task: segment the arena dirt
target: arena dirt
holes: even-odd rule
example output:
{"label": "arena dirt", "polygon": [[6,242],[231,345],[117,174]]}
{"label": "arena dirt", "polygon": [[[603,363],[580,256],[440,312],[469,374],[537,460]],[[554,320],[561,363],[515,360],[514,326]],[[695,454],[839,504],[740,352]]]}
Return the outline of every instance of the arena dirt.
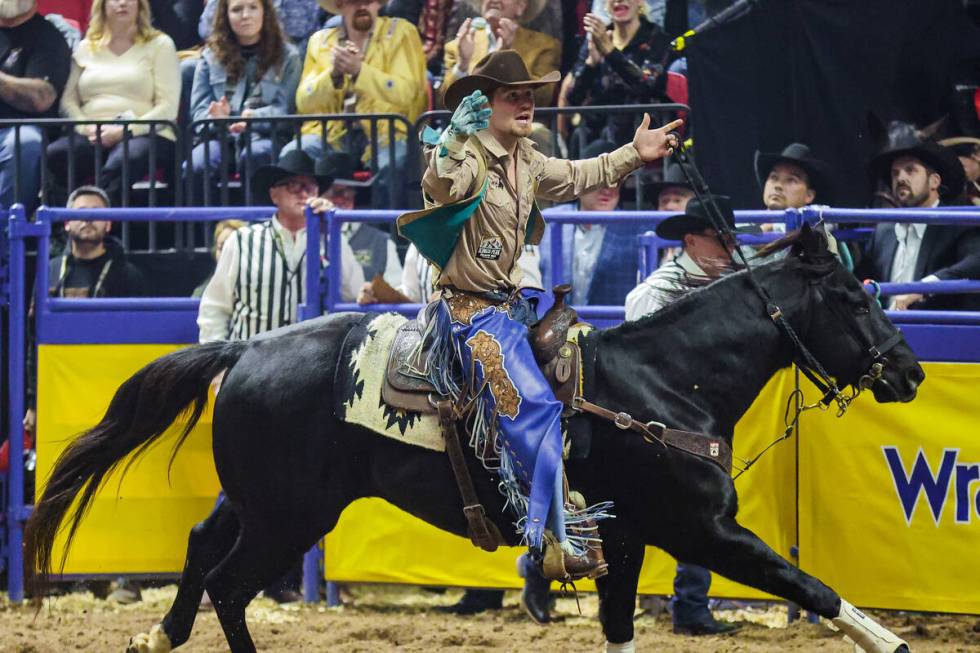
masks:
{"label": "arena dirt", "polygon": [[[351,587],[353,604],[342,608],[295,606],[280,607],[265,599],[255,600],[247,612],[251,631],[260,651],[318,652],[438,651],[563,653],[567,651],[603,651],[603,642],[596,619],[597,602],[594,596],[581,596],[581,617],[572,598],[559,599],[556,612],[562,620],[547,627],[536,626],[519,610],[517,592],[508,592],[503,610],[463,619],[434,612],[432,607],[454,603],[461,595],[457,589],[438,594],[416,588],[383,586]],[[61,653],[79,651],[98,653],[122,651],[130,636],[158,622],[174,598],[175,586],[144,590],[144,602],[126,607],[94,599],[88,594],[71,594],[48,601],[36,618],[31,605],[11,606],[0,594],[0,653]],[[734,636],[690,639],[672,635],[668,618],[639,617],[636,622],[638,650],[646,652],[683,652],[752,653],[782,651],[852,653],[853,648],[825,625],[798,623],[786,627],[786,607],[776,606],[767,609],[720,611],[721,618],[749,622]],[[913,653],[955,653],[980,651],[980,617],[878,613],[879,617],[911,643]],[[180,651],[200,653],[226,650],[225,641],[213,612],[200,612],[190,641]]]}

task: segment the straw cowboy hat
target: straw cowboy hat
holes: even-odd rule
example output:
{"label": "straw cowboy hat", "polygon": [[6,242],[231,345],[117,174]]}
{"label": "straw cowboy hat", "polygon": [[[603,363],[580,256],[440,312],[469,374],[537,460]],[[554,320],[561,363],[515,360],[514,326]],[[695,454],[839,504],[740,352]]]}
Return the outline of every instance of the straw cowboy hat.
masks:
{"label": "straw cowboy hat", "polygon": [[791,143],[779,153],[764,153],[756,150],[755,157],[755,166],[756,176],[760,189],[764,189],[766,179],[776,164],[783,162],[795,164],[805,171],[809,178],[811,187],[815,190],[817,203],[831,205],[835,202],[835,194],[829,168],[826,163],[812,155],[811,150],[807,145],[800,143]]}
{"label": "straw cowboy hat", "polygon": [[923,142],[913,137],[904,137],[893,143],[869,161],[867,168],[869,173],[874,181],[883,181],[890,186],[891,180],[891,165],[895,159],[905,156],[914,157],[938,172],[941,179],[939,193],[941,200],[952,200],[963,193],[966,179],[963,167],[953,150],[936,143],[928,141]]}
{"label": "straw cowboy hat", "polygon": [[471,74],[456,80],[446,89],[444,96],[445,105],[450,111],[454,111],[462,100],[476,90],[482,90],[489,99],[490,89],[502,86],[518,86],[534,88],[560,81],[561,77],[559,71],[553,71],[537,79],[533,78],[520,54],[513,50],[500,50],[487,55],[476,64]]}
{"label": "straw cowboy hat", "polygon": [[268,196],[269,189],[278,183],[291,177],[306,176],[316,179],[321,193],[332,184],[333,176],[326,174],[322,174],[318,171],[314,161],[308,154],[300,150],[292,150],[283,155],[275,165],[267,165],[259,167],[252,175],[252,190],[259,199]]}

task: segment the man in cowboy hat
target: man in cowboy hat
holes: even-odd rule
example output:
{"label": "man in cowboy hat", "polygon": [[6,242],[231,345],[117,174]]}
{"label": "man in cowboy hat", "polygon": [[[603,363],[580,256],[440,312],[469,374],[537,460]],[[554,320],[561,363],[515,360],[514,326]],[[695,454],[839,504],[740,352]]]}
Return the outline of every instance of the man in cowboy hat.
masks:
{"label": "man in cowboy hat", "polygon": [[[797,209],[817,202],[828,205],[833,204],[835,198],[829,169],[825,163],[813,156],[810,147],[801,143],[791,143],[778,153],[766,153],[755,151],[755,169],[757,181],[762,191],[762,202],[768,210],[783,210],[793,208]],[[777,225],[768,224],[763,226],[764,231],[772,231]]]}
{"label": "man in cowboy hat", "polygon": [[[682,242],[682,251],[679,256],[661,266],[630,292],[626,299],[626,320],[635,320],[661,309],[684,293],[720,276],[731,269],[731,253],[735,244],[721,241],[711,219],[708,207],[697,197],[687,203],[684,213],[672,216],[661,222],[656,229],[657,236],[666,240],[673,240]],[[728,196],[714,195],[713,197],[729,227],[734,230],[734,216]]]}
{"label": "man in cowboy hat", "polygon": [[[402,114],[413,122],[426,107],[426,63],[417,27],[399,18],[379,17],[381,0],[319,0],[327,11],[342,16],[339,25],[318,31],[309,40],[302,76],[296,92],[296,109],[299,114],[382,113]],[[391,165],[397,165],[407,156],[406,133],[404,124],[379,121],[373,126],[369,120],[357,121],[349,130],[346,121],[334,120],[326,124],[327,149],[348,151],[366,163],[371,161],[372,128],[377,129],[377,150],[378,174],[386,176]],[[301,141],[303,150],[318,158],[324,154],[322,142],[322,122],[313,120],[303,124]],[[390,140],[394,140],[394,161],[390,160]],[[283,150],[289,151],[298,147],[292,140]]]}
{"label": "man in cowboy hat", "polygon": [[689,200],[693,198],[695,194],[685,175],[681,163],[672,163],[669,159],[665,164],[663,180],[647,184],[644,189],[648,197],[652,197],[657,211],[673,212],[684,211]]}
{"label": "man in cowboy hat", "polygon": [[[470,74],[475,63],[493,51],[511,49],[519,53],[527,65],[532,76],[540,77],[559,67],[561,56],[561,43],[553,37],[521,26],[519,22],[526,12],[538,13],[542,0],[483,0],[480,5],[481,16],[464,20],[454,39],[445,45],[443,85],[448,88],[455,80]],[[552,103],[554,88],[549,85],[542,85],[535,90],[535,103],[539,106],[547,106]],[[537,5],[529,8],[529,4]]]}
{"label": "man in cowboy hat", "polygon": [[[282,156],[278,164],[259,167],[252,176],[252,187],[257,197],[269,197],[277,212],[268,220],[238,229],[225,243],[214,274],[201,298],[198,320],[200,342],[234,339],[246,339],[258,333],[294,323],[298,306],[305,292],[306,221],[304,212],[308,205],[315,213],[323,213],[332,206],[328,200],[318,196],[333,182],[329,176],[317,174],[313,160],[304,151],[292,151]],[[346,239],[342,239],[341,296],[347,301],[353,301],[364,281],[363,274]]]}
{"label": "man in cowboy hat", "polygon": [[[545,225],[534,198],[565,202],[597,188],[611,186],[642,165],[671,153],[679,140],[671,132],[683,123],[678,120],[658,129],[649,129],[650,117],[645,116],[631,143],[593,159],[570,161],[548,158],[534,149],[529,138],[534,117],[534,88],[560,80],[557,70],[539,78],[532,77],[518,52],[502,49],[480,60],[471,74],[454,82],[445,93],[446,104],[454,113],[448,128],[437,138],[430,132],[424,136],[430,145],[422,184],[427,209],[399,217],[399,229],[438,270],[435,285],[441,297],[426,308],[427,337],[454,342],[440,370],[462,367],[466,379],[473,379],[478,392],[474,408],[485,417],[472,434],[475,442],[486,445],[494,435],[500,446],[501,487],[516,510],[525,539],[536,557],[543,560],[544,575],[551,578],[597,577],[606,572],[594,519],[605,516],[608,506],[567,506],[563,495],[561,405],[536,365],[527,337],[534,310],[522,288],[522,273],[517,261],[526,244],[539,244]],[[460,392],[447,384],[430,360],[430,378],[443,393],[458,396]],[[566,515],[574,516],[576,526],[566,529]]]}
{"label": "man in cowboy hat", "polygon": [[[394,240],[387,234],[387,225],[380,225],[385,231],[363,222],[346,222],[341,230],[347,238],[366,281],[364,288],[368,288],[376,275],[381,275],[388,284],[393,286],[401,282],[402,270]],[[367,172],[357,173],[357,160],[346,152],[331,152],[317,162],[316,167],[317,173],[331,178],[332,182],[323,195],[337,210],[353,210],[358,208],[359,191],[371,189],[373,180]],[[355,179],[362,174],[365,178]]]}
{"label": "man in cowboy hat", "polygon": [[[921,280],[926,282],[957,279],[980,279],[980,228],[932,225],[923,222],[911,224],[878,224],[857,271],[859,275],[877,280],[904,283]],[[965,179],[963,167],[952,150],[935,143],[909,139],[895,144],[873,158],[868,165],[869,173],[876,182],[889,184],[893,196],[899,207],[927,209],[951,202],[963,193]],[[889,297],[887,307],[892,310],[905,310],[911,308],[950,308],[967,309],[977,305],[977,297],[941,295],[929,297],[919,292]]]}

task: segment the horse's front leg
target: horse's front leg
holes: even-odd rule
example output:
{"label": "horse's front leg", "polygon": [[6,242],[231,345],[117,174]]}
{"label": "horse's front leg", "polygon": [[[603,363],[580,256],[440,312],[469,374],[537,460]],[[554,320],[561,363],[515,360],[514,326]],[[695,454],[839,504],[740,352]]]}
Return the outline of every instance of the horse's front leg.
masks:
{"label": "horse's front leg", "polygon": [[610,524],[608,529],[602,529],[603,547],[605,558],[609,566],[609,574],[597,580],[600,604],[599,615],[606,639],[606,653],[633,653],[635,649],[633,638],[634,634],[633,619],[635,609],[637,585],[644,555],[644,543],[635,536]]}

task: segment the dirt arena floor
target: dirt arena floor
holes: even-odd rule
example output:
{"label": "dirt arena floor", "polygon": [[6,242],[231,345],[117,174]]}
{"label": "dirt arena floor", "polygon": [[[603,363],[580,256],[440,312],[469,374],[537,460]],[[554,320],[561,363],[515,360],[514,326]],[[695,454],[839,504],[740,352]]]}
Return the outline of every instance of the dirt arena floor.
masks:
{"label": "dirt arena floor", "polygon": [[[265,598],[254,601],[247,612],[251,631],[260,651],[317,652],[439,651],[549,653],[604,650],[596,618],[598,604],[594,596],[582,595],[580,616],[573,598],[559,598],[556,611],[561,621],[546,627],[536,626],[520,611],[517,592],[508,592],[502,611],[465,618],[443,615],[432,610],[436,606],[454,603],[460,596],[458,589],[437,594],[410,587],[362,586],[351,588],[353,604],[340,608],[297,606],[280,607]],[[102,653],[123,650],[131,634],[146,630],[162,617],[174,596],[175,586],[143,590],[144,602],[126,607],[95,599],[89,594],[71,594],[48,601],[36,619],[31,605],[13,606],[0,594],[0,653],[63,653],[67,651]],[[756,653],[782,651],[853,653],[853,648],[827,626],[799,622],[787,627],[785,606],[764,609],[720,611],[719,618],[746,623],[735,636],[689,639],[671,634],[669,617],[637,617],[637,649],[646,652],[679,652]],[[911,643],[913,653],[955,653],[980,651],[980,617],[880,613],[876,615]],[[225,641],[213,612],[200,612],[190,641],[180,651],[200,653],[226,650]]]}

